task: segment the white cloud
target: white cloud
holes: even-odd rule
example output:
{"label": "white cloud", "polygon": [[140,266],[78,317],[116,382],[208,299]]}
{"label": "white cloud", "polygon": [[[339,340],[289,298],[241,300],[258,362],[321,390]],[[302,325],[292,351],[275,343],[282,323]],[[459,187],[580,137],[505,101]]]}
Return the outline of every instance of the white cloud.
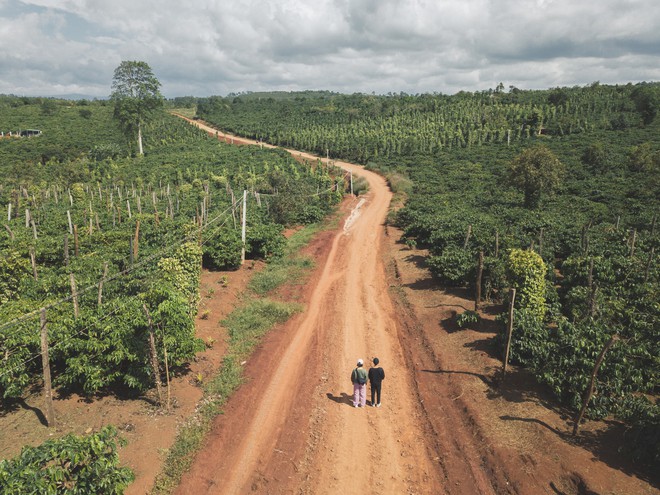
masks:
{"label": "white cloud", "polygon": [[492,88],[499,82],[527,89],[590,83],[596,80],[607,83],[660,79],[660,13],[655,0],[517,0],[282,0],[274,1],[256,0],[207,0],[186,4],[172,0],[114,0],[30,0],[12,2],[0,0],[0,46],[12,48],[0,52],[0,93],[39,94],[85,93],[95,96],[108,96],[113,70],[123,60],[144,60],[151,65],[167,96],[182,94],[210,95],[246,90],[328,89],[349,92],[451,92]]}

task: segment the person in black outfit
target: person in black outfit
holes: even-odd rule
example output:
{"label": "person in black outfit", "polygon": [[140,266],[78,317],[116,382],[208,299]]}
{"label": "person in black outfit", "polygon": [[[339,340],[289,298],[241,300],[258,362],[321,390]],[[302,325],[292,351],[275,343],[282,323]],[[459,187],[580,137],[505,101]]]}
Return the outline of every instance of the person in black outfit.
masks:
{"label": "person in black outfit", "polygon": [[369,368],[368,377],[370,382],[371,390],[371,405],[375,407],[381,407],[381,389],[382,381],[385,377],[385,373],[382,367],[377,367],[379,363],[379,359],[374,357],[373,361],[374,367]]}

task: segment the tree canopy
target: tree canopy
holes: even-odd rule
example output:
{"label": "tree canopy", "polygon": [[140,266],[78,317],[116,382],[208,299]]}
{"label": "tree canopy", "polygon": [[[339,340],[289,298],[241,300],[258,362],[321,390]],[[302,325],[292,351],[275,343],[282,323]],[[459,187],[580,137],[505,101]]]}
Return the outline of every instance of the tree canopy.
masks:
{"label": "tree canopy", "polygon": [[512,161],[509,172],[512,184],[523,190],[525,197],[525,206],[533,208],[538,206],[543,193],[552,193],[560,184],[565,172],[565,167],[551,150],[546,145],[538,145],[526,149]]}
{"label": "tree canopy", "polygon": [[142,136],[142,124],[147,121],[156,110],[163,106],[163,98],[159,90],[161,85],[146,62],[138,61],[123,61],[115,70],[112,85],[111,99],[114,103],[114,116],[119,121],[120,125],[128,137],[133,138],[137,137],[138,153],[143,155]]}

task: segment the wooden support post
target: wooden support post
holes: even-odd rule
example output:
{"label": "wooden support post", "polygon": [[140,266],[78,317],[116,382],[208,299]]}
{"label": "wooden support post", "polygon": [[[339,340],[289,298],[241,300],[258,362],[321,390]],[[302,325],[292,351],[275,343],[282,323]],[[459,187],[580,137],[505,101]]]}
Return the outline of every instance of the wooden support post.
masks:
{"label": "wooden support post", "polygon": [[653,247],[650,252],[648,260],[646,265],[644,282],[646,283],[648,280],[650,272],[651,265],[654,257],[654,253],[655,247]]}
{"label": "wooden support post", "polygon": [[79,314],[78,297],[75,279],[73,273],[70,273],[70,282],[72,294],[72,299],[74,307],[74,318],[78,318]]}
{"label": "wooden support post", "polygon": [[242,241],[241,260],[241,264],[243,264],[245,260],[246,242],[246,210],[247,194],[247,190],[244,190],[243,196],[242,219],[242,232],[241,237]]}
{"label": "wooden support post", "polygon": [[593,286],[592,290],[590,291],[589,300],[589,309],[588,307],[589,315],[590,317],[594,317],[594,316],[596,312],[597,304],[596,306],[598,289],[598,284],[594,283]]}
{"label": "wooden support post", "polygon": [[140,220],[138,219],[136,223],[136,227],[133,244],[133,255],[135,261],[136,259],[136,262],[138,258],[139,244],[139,236],[140,224]]}
{"label": "wooden support post", "polygon": [[10,225],[4,224],[3,224],[8,233],[11,240],[15,240],[15,236],[13,232],[9,226]]}
{"label": "wooden support post", "polygon": [[593,393],[596,377],[599,369],[604,359],[606,353],[619,338],[618,334],[613,334],[609,341],[605,344],[598,357],[591,375],[590,382],[584,394],[582,407],[578,415],[575,420],[572,433],[573,437],[577,435],[580,423],[586,411],[589,402]]}
{"label": "wooden support post", "polygon": [[162,408],[163,403],[162,394],[162,386],[160,377],[160,373],[157,354],[156,350],[153,323],[147,307],[143,302],[143,308],[148,319],[149,333],[149,345],[150,357],[154,379],[157,390],[159,404]]}
{"label": "wooden support post", "polygon": [[74,245],[74,254],[77,258],[79,255],[79,242],[77,225],[73,225]]}
{"label": "wooden support post", "polygon": [[165,336],[164,331],[161,326],[161,330],[163,341],[164,360],[166,376],[167,399],[166,406],[168,413],[171,407],[171,391],[169,369],[168,360],[167,347],[165,341]]}
{"label": "wooden support post", "polygon": [[52,395],[51,378],[48,349],[48,337],[46,313],[46,309],[42,308],[40,312],[41,336],[41,347],[42,363],[44,386],[45,412],[46,420],[49,427],[55,426],[55,416],[52,399]]}
{"label": "wooden support post", "polygon": [[506,344],[505,349],[505,354],[503,363],[502,376],[502,380],[504,380],[507,371],[509,354],[513,328],[514,308],[516,292],[516,288],[511,288],[509,294],[510,301],[509,306],[507,328]]}
{"label": "wooden support post", "polygon": [[475,306],[475,311],[479,311],[481,297],[482,279],[483,270],[484,262],[484,253],[482,249],[479,253],[477,270],[476,283]]}
{"label": "wooden support post", "polygon": [[104,280],[106,279],[108,271],[108,262],[104,262],[104,268],[103,275],[99,283],[98,290],[98,299],[97,304],[98,308],[100,308],[102,304],[102,295]]}
{"label": "wooden support post", "polygon": [[130,204],[130,200],[128,199],[126,201],[127,205],[127,209],[128,217],[130,220],[132,217]]}
{"label": "wooden support post", "polygon": [[8,211],[7,220],[8,224],[11,220],[12,204],[10,201],[7,206]]}
{"label": "wooden support post", "polygon": [[69,265],[69,252],[68,239],[68,235],[65,234],[64,239],[64,256],[65,266],[68,267]]}
{"label": "wooden support post", "polygon": [[35,281],[38,281],[38,276],[36,262],[36,258],[35,249],[34,247],[30,247],[30,251],[29,252],[31,260],[31,263],[33,271],[33,276]]}
{"label": "wooden support post", "polygon": [[469,225],[467,231],[465,239],[463,248],[464,250],[467,249],[468,243],[471,235],[472,229],[472,225]]}
{"label": "wooden support post", "polygon": [[633,257],[634,255],[635,250],[636,238],[637,234],[636,229],[633,229],[631,241],[630,250],[630,257]]}

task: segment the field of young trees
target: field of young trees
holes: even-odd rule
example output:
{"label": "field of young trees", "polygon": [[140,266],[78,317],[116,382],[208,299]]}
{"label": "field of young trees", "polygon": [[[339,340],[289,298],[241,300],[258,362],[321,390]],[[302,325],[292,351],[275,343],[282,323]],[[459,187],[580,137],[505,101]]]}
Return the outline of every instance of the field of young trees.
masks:
{"label": "field of young trees", "polygon": [[[442,286],[467,287],[481,295],[477,302],[502,308],[500,342],[503,353],[510,289],[515,289],[511,361],[526,367],[555,394],[557,402],[588,418],[615,417],[629,429],[622,449],[637,463],[660,462],[660,412],[657,401],[660,366],[660,268],[658,264],[660,193],[660,88],[659,84],[594,85],[532,92],[513,88],[452,95],[342,95],[326,92],[247,94],[173,101],[174,105],[197,105],[197,116],[228,132],[322,155],[359,162],[386,175],[393,189],[405,194],[406,204],[391,216],[409,244],[428,248],[427,265]],[[340,200],[346,185],[341,172],[318,164],[300,164],[282,150],[229,146],[160,110],[150,119],[116,122],[134,111],[109,101],[78,101],[0,96],[0,200],[3,228],[0,237],[0,393],[5,404],[48,380],[42,370],[49,368],[53,389],[89,394],[126,388],[140,393],[184,367],[205,344],[194,335],[201,267],[231,269],[241,264],[243,248],[248,259],[268,259],[282,254],[284,226],[317,222]],[[117,465],[113,430],[106,430],[87,440],[66,438],[56,447],[48,445],[0,465],[0,483],[22,483],[35,466],[52,465],[51,453],[90,452],[115,488],[126,485],[132,476]],[[456,316],[462,326],[479,320],[478,311]],[[15,137],[24,129],[40,129],[39,137]],[[247,225],[244,243],[241,228],[244,213]],[[78,469],[62,460],[60,469]]]}
{"label": "field of young trees", "polygon": [[[660,269],[657,259],[660,241],[660,120],[656,116],[660,99],[659,84],[594,85],[532,92],[513,88],[452,95],[342,95],[321,92],[287,93],[256,93],[200,99],[197,115],[227,131],[281,145],[362,163],[385,174],[394,188],[407,187],[408,201],[391,219],[404,230],[408,244],[429,247],[428,266],[442,285],[470,287],[488,301],[507,305],[510,287],[516,289],[511,360],[530,369],[577,416],[586,403],[586,418],[616,417],[627,425],[625,452],[639,463],[660,462],[660,410],[657,404],[660,366]],[[478,314],[459,315],[464,324],[478,318]],[[507,315],[502,312],[502,349]]]}
{"label": "field of young trees", "polygon": [[[298,163],[285,151],[229,146],[163,111],[141,125],[145,155],[139,155],[132,135],[123,133],[113,117],[113,104],[105,101],[72,101],[4,96],[0,98],[0,128],[5,134],[23,129],[41,129],[42,135],[31,137],[5,137],[0,140],[0,202],[3,206],[0,266],[0,395],[5,405],[27,394],[31,387],[51,379],[53,389],[89,395],[115,390],[130,390],[141,393],[180,370],[206,345],[195,336],[194,320],[199,302],[199,279],[202,266],[217,269],[238,268],[243,258],[268,260],[283,253],[285,226],[313,223],[323,218],[342,197],[345,187],[343,174],[325,166]],[[31,467],[24,463],[29,455],[36,466],[55,450],[54,446],[26,454],[18,464],[0,465],[0,481],[16,483]],[[109,470],[116,462],[112,432],[105,432],[91,444],[92,456],[99,455]],[[63,458],[79,447],[76,439],[65,439],[60,446]],[[117,470],[117,483],[124,483],[131,477]]]}

